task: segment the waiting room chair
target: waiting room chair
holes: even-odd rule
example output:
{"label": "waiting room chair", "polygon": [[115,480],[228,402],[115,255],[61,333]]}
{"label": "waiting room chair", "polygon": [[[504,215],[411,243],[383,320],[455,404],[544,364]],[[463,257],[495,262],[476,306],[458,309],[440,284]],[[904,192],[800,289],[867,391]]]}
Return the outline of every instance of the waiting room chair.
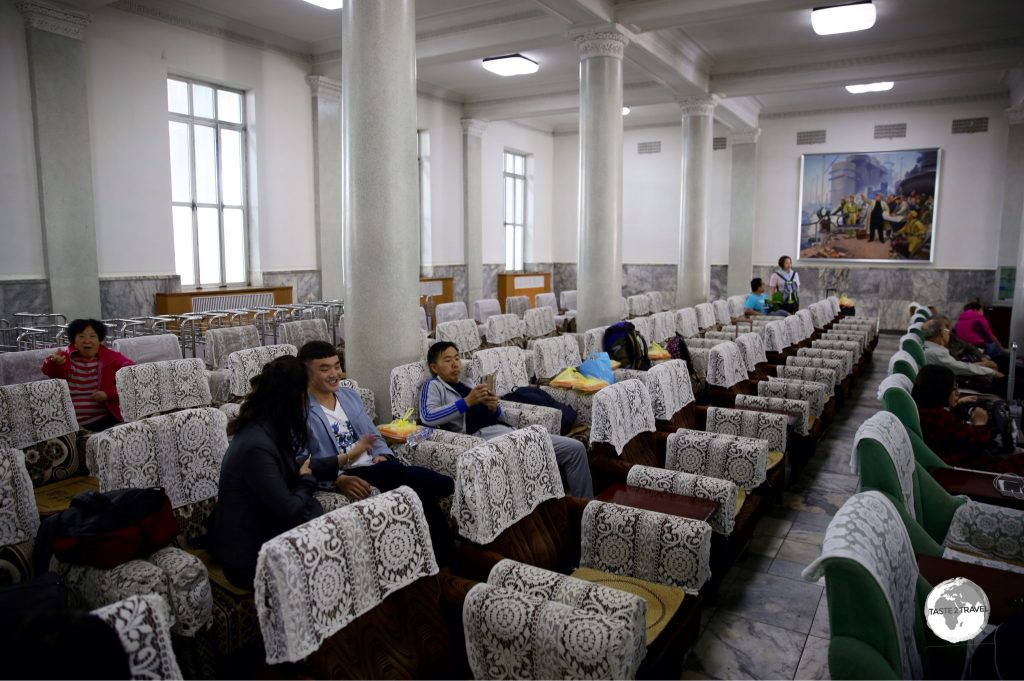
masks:
{"label": "waiting room chair", "polygon": [[650,304],[650,300],[647,294],[639,294],[626,297],[627,313],[630,318],[646,316],[651,313]]}
{"label": "waiting room chair", "polygon": [[136,365],[153,362],[182,359],[182,352],[179,338],[173,334],[157,334],[115,339],[111,344],[113,350],[124,355],[133,361]]}
{"label": "waiting room chair", "polygon": [[174,618],[165,599],[158,594],[132,595],[124,599],[96,609],[92,613],[111,627],[117,634],[127,655],[130,674],[132,679],[176,679],[185,678],[176,658],[172,642],[170,625]]}
{"label": "waiting room chair", "polygon": [[310,341],[322,341],[334,344],[326,320],[321,318],[307,319],[282,323],[277,328],[276,344],[291,345],[298,349]]}
{"label": "waiting room chair", "polygon": [[440,324],[445,322],[469,319],[469,317],[465,303],[461,301],[446,303],[439,303],[434,309],[434,323],[435,327]]}
{"label": "waiting room chair", "polygon": [[262,346],[262,334],[256,326],[250,326],[215,328],[205,332],[205,363],[210,372],[208,376],[213,403],[218,404],[230,401],[231,394],[228,358],[235,351]]}
{"label": "waiting room chair", "polygon": [[458,348],[461,357],[466,358],[471,357],[473,352],[479,349],[482,345],[479,326],[474,320],[461,319],[452,321],[440,322],[435,329],[435,340],[453,342]]}
{"label": "waiting room chair", "polygon": [[473,318],[479,325],[483,325],[490,316],[503,314],[500,305],[499,300],[492,298],[473,301],[472,306]]}
{"label": "waiting room chair", "polygon": [[507,314],[514,314],[522,319],[527,310],[531,309],[528,296],[508,296],[505,300],[505,305],[504,312]]}
{"label": "waiting room chair", "polygon": [[701,303],[694,306],[696,312],[698,324],[700,331],[716,330],[718,322],[715,314],[713,305],[710,303]]}
{"label": "waiting room chair", "polygon": [[911,354],[904,350],[899,350],[890,357],[888,365],[888,374],[899,373],[905,375],[911,382],[915,381],[919,370],[920,366]]}
{"label": "waiting room chair", "polygon": [[489,316],[483,324],[483,338],[486,344],[482,347],[488,347],[512,345],[521,347],[526,333],[526,327],[524,321],[515,314],[499,314]]}
{"label": "waiting room chair", "polygon": [[57,348],[40,348],[42,349],[25,350],[0,353],[0,385],[13,385],[49,379],[41,370],[42,365],[46,358],[53,354]]}
{"label": "waiting room chair", "polygon": [[716,320],[719,326],[729,325],[733,322],[733,318],[728,301],[719,299],[712,302],[712,306],[714,311]]}
{"label": "waiting room chair", "polygon": [[527,309],[523,317],[523,321],[525,325],[525,338],[530,339],[542,338],[556,335],[557,331],[557,324],[555,316],[549,307],[535,307],[537,308]]}
{"label": "waiting room chair", "polygon": [[693,337],[699,336],[701,330],[698,322],[697,313],[695,309],[691,307],[676,310],[676,332],[685,338],[689,339]]}

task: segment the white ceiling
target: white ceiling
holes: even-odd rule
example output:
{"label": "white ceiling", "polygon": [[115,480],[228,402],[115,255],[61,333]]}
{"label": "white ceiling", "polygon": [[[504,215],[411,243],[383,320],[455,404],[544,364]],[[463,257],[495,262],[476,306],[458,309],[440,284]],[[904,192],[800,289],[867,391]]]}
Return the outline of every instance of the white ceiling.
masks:
{"label": "white ceiling", "polygon": [[[874,0],[879,20],[868,31],[819,37],[810,28],[811,9],[827,0],[476,0],[416,0],[419,90],[465,104],[465,115],[491,120],[518,119],[545,130],[565,131],[575,129],[578,98],[578,60],[569,30],[614,22],[622,25],[631,37],[624,64],[625,100],[633,109],[626,126],[679,122],[676,97],[710,92],[725,98],[716,109],[716,119],[732,128],[756,125],[757,115],[1003,93],[1010,97],[1011,84],[1019,87],[1024,59],[1024,0]],[[164,10],[314,55],[315,72],[339,78],[342,11],[330,11],[296,0],[136,0]],[[503,78],[483,71],[481,58],[518,51],[541,64],[534,75]],[[894,79],[893,91],[854,96],[844,92],[843,84]],[[71,0],[91,9],[105,0]]]}

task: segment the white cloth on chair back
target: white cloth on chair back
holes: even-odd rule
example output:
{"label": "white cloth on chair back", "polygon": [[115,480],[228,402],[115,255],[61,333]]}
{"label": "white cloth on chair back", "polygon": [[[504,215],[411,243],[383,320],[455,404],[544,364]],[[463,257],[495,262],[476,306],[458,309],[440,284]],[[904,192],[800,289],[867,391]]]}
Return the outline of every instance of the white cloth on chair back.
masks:
{"label": "white cloth on chair back", "polygon": [[904,350],[898,350],[890,357],[888,365],[888,373],[891,374],[895,373],[895,364],[899,361],[905,361],[913,368],[915,372],[919,372],[920,368],[917,362],[911,354]]}
{"label": "white cloth on chair back", "polygon": [[575,311],[577,308],[577,290],[566,290],[561,292],[560,301],[562,309],[568,311]]}
{"label": "white cloth on chair back", "polygon": [[633,317],[630,321],[634,326],[637,332],[649,345],[654,342],[655,324],[654,318],[650,316]]}
{"label": "white cloth on chair back", "polygon": [[719,502],[719,507],[709,519],[708,523],[714,531],[728,536],[734,529],[736,504],[738,493],[738,486],[730,481],[702,475],[634,464],[629,470],[627,477],[627,485],[685,496],[707,499]]}
{"label": "white cloth on chair back", "polygon": [[700,332],[696,310],[690,307],[680,309],[675,312],[676,318],[676,329],[677,333],[687,338],[697,336]]}
{"label": "white cloth on chair back", "polygon": [[699,303],[695,307],[699,327],[702,331],[713,327],[717,324],[717,320],[715,314],[713,306],[709,303]]}
{"label": "white cloth on chair back", "polygon": [[413,418],[418,420],[419,413],[418,409],[421,385],[431,378],[431,374],[425,360],[401,365],[392,369],[390,373],[389,391],[393,418],[400,418],[407,410],[412,409]]}
{"label": "white cloth on chair back", "polygon": [[853,474],[859,475],[859,465],[858,446],[861,440],[868,439],[873,440],[883,447],[889,456],[899,481],[903,503],[908,514],[916,519],[916,515],[913,478],[916,467],[912,443],[905,427],[895,414],[882,411],[876,413],[861,424],[856,433],[852,451],[850,468]]}
{"label": "white cloth on chair back", "polygon": [[44,360],[54,352],[54,348],[40,349],[0,353],[0,385],[10,385],[44,380],[48,378],[41,370]]}
{"label": "white cloth on chair back", "polygon": [[210,405],[212,400],[209,386],[202,360],[195,358],[152,362],[124,367],[118,371],[115,377],[121,411],[125,422],[129,422],[162,412]]}
{"label": "white cloth on chair back", "polygon": [[91,613],[103,621],[116,632],[127,655],[131,679],[179,679],[183,677],[173,650],[170,627],[174,619],[167,603],[162,596],[155,594],[133,596],[95,610]]}
{"label": "white cloth on chair back", "polygon": [[647,372],[637,372],[644,375],[643,381],[647,387],[651,400],[653,414],[656,419],[669,420],[681,409],[695,401],[688,369],[686,362],[682,360],[669,360],[653,366]]}
{"label": "white cloth on chair back", "polygon": [[709,384],[725,388],[730,388],[739,383],[748,379],[744,359],[738,345],[730,340],[717,345],[710,350],[707,372],[707,380]]}
{"label": "white cloth on chair back", "polygon": [[498,314],[489,316],[484,324],[486,340],[489,344],[498,345],[509,343],[522,338],[525,333],[525,324],[516,314]]}
{"label": "white cloth on chair back", "polygon": [[767,362],[764,344],[761,336],[753,332],[743,334],[736,336],[735,343],[740,349],[747,372],[753,372],[758,364]]}
{"label": "white cloth on chair back", "polygon": [[508,296],[505,301],[505,314],[515,314],[522,319],[526,311],[530,309],[530,304],[528,296]]}
{"label": "white cloth on chair back", "polygon": [[468,313],[465,303],[460,301],[438,304],[434,310],[434,320],[435,326],[441,323],[452,321],[468,319]]}
{"label": "white cloth on chair back", "polygon": [[477,324],[473,320],[465,319],[437,323],[435,330],[435,338],[439,341],[446,341],[455,343],[460,354],[467,356],[476,350],[481,346],[480,332]]}
{"label": "white cloth on chair back", "polygon": [[24,384],[0,386],[0,446],[21,449],[33,444],[79,431],[79,429],[67,383],[59,379],[48,379]]}
{"label": "white cloth on chair back", "polygon": [[742,295],[736,295],[734,296],[730,296],[727,300],[730,316],[734,318],[744,317],[745,301],[746,296]]}
{"label": "white cloth on chair back", "polygon": [[726,300],[714,300],[712,304],[715,314],[715,318],[719,325],[729,325],[732,321],[732,317],[729,304]]}
{"label": "white cloth on chair back", "polygon": [[707,414],[707,431],[757,439],[766,441],[770,451],[785,452],[787,441],[787,417],[781,414],[777,414],[719,407],[709,407]]}
{"label": "white cloth on chair back", "polygon": [[650,393],[642,381],[631,379],[613,384],[597,392],[593,397],[592,418],[590,434],[590,444],[602,442],[611,444],[620,456],[624,448],[634,437],[643,432],[654,432],[656,428]]}
{"label": "white cloth on chair back", "polygon": [[766,440],[714,432],[680,429],[669,435],[666,446],[666,468],[730,481],[749,492],[765,481],[766,475],[768,444]]}
{"label": "white cloth on chair back", "polygon": [[598,327],[600,328],[589,329],[583,333],[583,349],[582,356],[585,357],[594,352],[599,352],[603,351],[603,338],[607,327]]}
{"label": "white cloth on chair back", "polygon": [[228,358],[227,368],[230,372],[230,390],[233,395],[242,397],[248,394],[251,388],[251,380],[262,372],[264,366],[278,357],[289,355],[297,356],[297,348],[289,344],[278,344],[244,349],[231,353]]}
{"label": "white cloth on chair back", "polygon": [[812,313],[806,309],[800,309],[794,316],[800,319],[804,335],[805,338],[810,337],[814,332],[815,328]]}
{"label": "white cloth on chair back", "polygon": [[905,375],[899,373],[895,373],[888,376],[880,382],[877,391],[877,397],[880,401],[889,389],[901,389],[909,395],[911,394],[914,386],[913,382]]}
{"label": "white cloth on chair back", "polygon": [[402,487],[341,508],[309,521],[266,542],[259,552],[255,582],[255,600],[268,663],[296,662],[317,650],[323,642],[357,618],[381,603],[386,597],[423,577],[439,573],[420,499],[408,486]]}
{"label": "white cloth on chair back", "polygon": [[539,293],[535,295],[535,307],[549,307],[556,315],[558,312],[558,308],[556,296],[553,292],[549,292],[545,293]]}
{"label": "white cloth on chair back", "polygon": [[35,500],[32,482],[26,467],[23,452],[13,448],[0,447],[0,548],[28,541],[35,538],[40,525],[40,520]]}
{"label": "white cloth on chair back", "polygon": [[262,340],[261,333],[256,326],[246,326],[211,329],[205,332],[205,353],[206,365],[212,369],[227,369],[229,355],[236,351],[249,348],[260,347]]}
{"label": "white cloth on chair back", "polygon": [[533,344],[534,372],[539,379],[551,379],[564,369],[578,367],[582,361],[580,356],[578,343],[571,336],[558,336],[554,337],[537,339]]}
{"label": "white cloth on chair back", "polygon": [[278,329],[278,343],[283,344],[289,344],[299,349],[308,342],[316,340],[330,343],[332,339],[325,319],[308,319],[282,323]]}
{"label": "white cloth on chair back", "polygon": [[502,314],[500,303],[497,299],[484,299],[473,301],[472,306],[474,319],[477,323],[482,324],[486,322],[489,317]]}
{"label": "white cloth on chair back", "polygon": [[160,334],[116,339],[112,342],[112,349],[126,356],[136,364],[140,364],[152,362],[182,359],[181,345],[178,337],[172,334]]}
{"label": "white cloth on chair back", "polygon": [[536,338],[548,335],[556,331],[556,324],[554,314],[550,307],[536,307],[538,308],[527,309],[523,317],[526,331],[527,338]]}
{"label": "white cloth on chair back", "polygon": [[519,387],[529,385],[529,379],[526,368],[525,359],[525,353],[521,348],[509,346],[479,350],[475,353],[472,361],[474,365],[473,374],[480,377],[490,374],[495,374],[495,393],[500,396]]}
{"label": "white cloth on chair back", "polygon": [[791,343],[786,325],[781,319],[767,324],[764,328],[764,343],[766,351],[779,352],[785,351]]}
{"label": "white cloth on chair back", "polygon": [[668,311],[661,311],[651,315],[654,327],[653,334],[656,343],[663,344],[676,334],[676,316],[674,312]]}
{"label": "white cloth on chair back", "polygon": [[651,313],[650,306],[650,300],[647,294],[639,294],[628,296],[626,300],[627,304],[627,312],[630,317],[634,317],[645,316]]}

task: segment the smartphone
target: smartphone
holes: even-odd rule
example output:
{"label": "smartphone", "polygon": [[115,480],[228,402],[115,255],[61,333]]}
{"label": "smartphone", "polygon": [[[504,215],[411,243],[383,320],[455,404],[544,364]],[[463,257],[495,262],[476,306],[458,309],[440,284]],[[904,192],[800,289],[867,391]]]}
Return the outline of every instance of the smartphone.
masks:
{"label": "smartphone", "polygon": [[996,481],[997,488],[1003,495],[1018,498],[1024,497],[1024,481],[1018,478],[1001,478]]}
{"label": "smartphone", "polygon": [[487,389],[490,393],[495,394],[495,385],[496,377],[494,373],[490,373],[485,375],[481,377],[481,382]]}

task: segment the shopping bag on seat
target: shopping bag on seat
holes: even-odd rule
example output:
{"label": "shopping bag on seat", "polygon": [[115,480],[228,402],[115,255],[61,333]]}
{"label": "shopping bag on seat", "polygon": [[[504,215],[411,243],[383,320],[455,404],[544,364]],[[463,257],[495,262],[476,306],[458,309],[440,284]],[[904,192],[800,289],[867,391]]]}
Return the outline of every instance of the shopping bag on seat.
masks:
{"label": "shopping bag on seat", "polygon": [[599,379],[604,381],[609,385],[615,382],[610,358],[607,352],[594,352],[589,355],[578,368],[579,372],[585,376]]}

